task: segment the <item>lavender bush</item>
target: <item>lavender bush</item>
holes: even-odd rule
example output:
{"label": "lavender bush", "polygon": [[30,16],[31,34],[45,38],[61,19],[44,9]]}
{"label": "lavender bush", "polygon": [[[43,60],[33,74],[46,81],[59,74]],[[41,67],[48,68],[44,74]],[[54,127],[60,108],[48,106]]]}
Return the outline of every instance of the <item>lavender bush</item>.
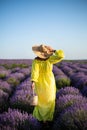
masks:
{"label": "lavender bush", "polygon": [[72,81],[72,83],[75,87],[75,85],[81,78],[85,76],[83,72],[77,72],[79,73],[75,73],[70,77]]}
{"label": "lavender bush", "polygon": [[60,68],[67,76],[71,76],[74,72],[74,70],[66,64],[65,66],[64,64],[60,66]]}
{"label": "lavender bush", "polygon": [[16,72],[9,75],[10,78],[14,78],[20,81],[24,79],[25,78],[24,74],[19,72]]}
{"label": "lavender bush", "polygon": [[22,127],[23,126],[25,125],[26,121],[27,119],[28,121],[28,115],[29,117],[28,113],[24,112],[23,113],[20,111],[16,109],[13,109],[13,111],[10,107],[8,110],[8,111],[1,114],[0,115],[0,125],[1,129],[4,125],[5,128],[6,126],[11,127],[15,129],[23,130]]}
{"label": "lavender bush", "polygon": [[8,93],[11,94],[12,90],[12,88],[10,84],[9,84],[5,81],[0,81],[0,89],[3,90],[3,91]]}
{"label": "lavender bush", "polygon": [[28,115],[28,113],[26,112],[21,112],[21,111],[17,109],[13,109],[9,108],[8,111],[1,114],[0,115],[0,128],[3,130],[6,128],[8,128],[5,130],[12,128],[11,130],[41,130],[42,125],[41,124],[37,119],[32,116],[32,114]]}
{"label": "lavender bush", "polygon": [[13,87],[14,87],[20,84],[20,81],[17,79],[13,77],[9,77],[7,80],[8,83]]}
{"label": "lavender bush", "polygon": [[10,103],[12,107],[17,108],[19,108],[28,112],[31,112],[33,108],[33,107],[30,106],[30,98],[32,93],[31,86],[31,82],[29,80],[29,78],[23,82],[17,87],[15,92],[10,99]]}
{"label": "lavender bush", "polygon": [[4,69],[0,70],[0,78],[3,79],[7,77],[8,75],[9,77],[10,71],[6,70],[2,70]]}
{"label": "lavender bush", "polygon": [[87,69],[87,64],[80,64],[80,67],[86,69]]}
{"label": "lavender bush", "polygon": [[29,101],[30,95],[30,91],[24,90],[19,90],[15,92],[15,93],[10,100],[11,107],[12,106],[15,108],[19,108],[26,111],[30,112],[31,111],[30,100]]}
{"label": "lavender bush", "polygon": [[81,90],[83,89],[83,87],[87,85],[87,76],[82,76],[84,77],[81,77],[75,85],[75,87]]}
{"label": "lavender bush", "polygon": [[53,130],[58,130],[56,129],[61,130],[87,130],[87,103],[85,104],[79,104],[81,103],[77,104],[79,103],[75,104],[70,107],[69,107],[63,111],[60,115],[56,120],[54,123]]}
{"label": "lavender bush", "polygon": [[61,89],[61,88],[66,86],[70,86],[71,82],[69,78],[65,75],[58,75],[55,77],[57,89]]}
{"label": "lavender bush", "polygon": [[86,69],[84,68],[79,67],[78,70],[78,72],[82,72],[87,75],[87,67]]}
{"label": "lavender bush", "polygon": [[10,96],[2,90],[0,88],[0,112],[3,112],[6,108],[7,110],[8,97]]}
{"label": "lavender bush", "polygon": [[55,65],[54,64],[53,69],[54,76],[59,75],[64,75],[64,73],[60,70],[62,69],[60,69]]}
{"label": "lavender bush", "polygon": [[7,82],[13,86],[17,86],[25,77],[23,73],[15,72],[17,73],[11,73],[7,79]]}
{"label": "lavender bush", "polygon": [[60,96],[56,101],[56,105],[55,114],[56,117],[64,110],[74,104],[78,102],[80,104],[81,104],[85,103],[83,104],[87,103],[87,98],[86,98],[81,95],[62,95],[64,96]]}
{"label": "lavender bush", "polygon": [[64,88],[59,89],[61,90],[57,92],[56,96],[57,100],[60,96],[69,95],[80,95],[80,93],[79,89],[76,88],[71,86],[68,86]]}
{"label": "lavender bush", "polygon": [[42,124],[35,118],[31,115],[33,114],[30,114],[26,123],[26,126],[25,124],[23,129],[26,130],[42,130],[41,127],[42,129]]}
{"label": "lavender bush", "polygon": [[27,68],[24,68],[20,70],[20,73],[22,73],[26,76],[30,76],[31,71],[31,67]]}
{"label": "lavender bush", "polygon": [[3,102],[3,101],[8,99],[8,94],[4,92],[4,91],[0,89],[0,101]]}
{"label": "lavender bush", "polygon": [[11,69],[12,74],[13,73],[18,72],[20,71],[20,67],[18,67]]}

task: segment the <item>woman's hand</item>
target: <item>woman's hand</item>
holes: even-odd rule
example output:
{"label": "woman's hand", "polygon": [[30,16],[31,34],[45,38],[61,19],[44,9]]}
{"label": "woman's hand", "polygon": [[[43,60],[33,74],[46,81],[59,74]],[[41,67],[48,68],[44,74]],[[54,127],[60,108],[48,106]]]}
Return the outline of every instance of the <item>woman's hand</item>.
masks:
{"label": "woman's hand", "polygon": [[32,81],[32,86],[31,84],[32,91],[35,87],[35,83],[36,82]]}

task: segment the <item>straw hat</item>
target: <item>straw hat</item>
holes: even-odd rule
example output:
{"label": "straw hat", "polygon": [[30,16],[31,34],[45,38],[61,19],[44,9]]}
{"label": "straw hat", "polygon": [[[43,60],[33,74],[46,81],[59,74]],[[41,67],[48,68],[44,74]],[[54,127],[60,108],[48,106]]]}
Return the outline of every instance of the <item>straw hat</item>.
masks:
{"label": "straw hat", "polygon": [[43,59],[49,58],[53,53],[54,51],[54,49],[49,46],[43,45],[44,44],[40,45],[36,45],[32,47],[33,52],[39,57]]}

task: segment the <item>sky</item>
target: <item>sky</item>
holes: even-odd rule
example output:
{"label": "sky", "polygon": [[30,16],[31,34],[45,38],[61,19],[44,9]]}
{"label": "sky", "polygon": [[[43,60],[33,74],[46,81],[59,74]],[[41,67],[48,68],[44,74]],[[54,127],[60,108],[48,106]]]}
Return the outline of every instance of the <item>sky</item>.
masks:
{"label": "sky", "polygon": [[0,0],[0,59],[33,59],[36,55],[33,53],[32,48],[33,45],[38,45],[43,44],[48,45],[57,50],[61,49],[63,50],[65,55],[65,59],[73,60],[76,59],[87,59],[87,0]]}

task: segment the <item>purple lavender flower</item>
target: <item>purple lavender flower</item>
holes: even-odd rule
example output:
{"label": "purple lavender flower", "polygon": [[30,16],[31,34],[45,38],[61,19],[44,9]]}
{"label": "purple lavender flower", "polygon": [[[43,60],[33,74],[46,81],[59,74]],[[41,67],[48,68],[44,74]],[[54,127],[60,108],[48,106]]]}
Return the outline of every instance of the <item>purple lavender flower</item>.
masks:
{"label": "purple lavender flower", "polygon": [[20,71],[20,67],[15,67],[17,68],[13,68],[11,71],[12,73],[19,72]]}
{"label": "purple lavender flower", "polygon": [[85,76],[83,72],[77,72],[79,73],[74,73],[71,77],[71,79],[75,82],[77,82],[79,79],[80,78],[84,76]]}
{"label": "purple lavender flower", "polygon": [[84,68],[80,68],[79,66],[78,71],[81,72],[82,72],[87,75],[87,67],[86,69]]}
{"label": "purple lavender flower", "polygon": [[20,81],[15,78],[9,77],[7,80],[8,83],[13,87],[19,85]]}
{"label": "purple lavender flower", "polygon": [[55,64],[53,67],[53,72],[55,76],[58,75],[63,75],[64,73],[60,70],[62,69],[59,69]]}
{"label": "purple lavender flower", "polygon": [[16,129],[25,130],[40,130],[41,128],[41,124],[37,119],[32,116],[32,114],[28,115],[28,113],[19,111],[18,109],[13,109],[9,108],[8,111],[9,112],[5,112],[1,114],[0,115],[0,128],[11,128],[9,127],[15,128],[12,130],[18,130]]}
{"label": "purple lavender flower", "polygon": [[32,111],[32,107],[30,105],[30,98],[32,94],[31,86],[31,82],[29,80],[28,82],[29,78],[28,77],[28,80],[27,80],[26,80],[19,85],[16,89],[15,92],[10,99],[10,104],[15,107],[18,108],[22,109],[29,112]]}
{"label": "purple lavender flower", "polygon": [[9,75],[10,78],[14,78],[18,80],[23,80],[24,78],[24,74],[22,73],[16,72]]}
{"label": "purple lavender flower", "polygon": [[4,90],[3,91],[8,93],[11,94],[12,90],[11,85],[9,84],[5,81],[0,81],[0,89]]}
{"label": "purple lavender flower", "polygon": [[22,128],[22,124],[24,127],[24,123],[26,122],[27,119],[28,121],[28,116],[29,116],[27,112],[24,112],[20,113],[22,112],[16,109],[13,109],[13,111],[10,107],[8,110],[8,112],[3,112],[5,113],[0,114],[0,126],[2,126],[2,125],[11,127],[16,128]]}
{"label": "purple lavender flower", "polygon": [[17,73],[11,73],[7,79],[7,82],[13,86],[17,86],[25,77],[23,73],[15,72]]}
{"label": "purple lavender flower", "polygon": [[85,103],[83,104],[87,103],[87,99],[84,97],[80,95],[62,95],[64,96],[60,96],[56,101],[56,114],[57,116],[64,110],[68,107],[78,102],[79,104],[83,103],[81,104]]}
{"label": "purple lavender flower", "polygon": [[83,72],[77,72],[79,73],[74,73],[70,78],[72,82],[72,85],[75,86],[76,86],[76,82],[77,84],[79,80],[83,77],[85,77],[85,76]]}
{"label": "purple lavender flower", "polygon": [[56,129],[60,130],[64,130],[62,129],[67,130],[87,130],[87,102],[86,104],[82,104],[78,103],[80,104],[74,104],[73,106],[69,107],[63,111],[60,115],[56,120],[54,123],[53,130],[58,130]]}
{"label": "purple lavender flower", "polygon": [[24,68],[20,70],[20,73],[22,73],[26,76],[29,76],[31,72],[31,67],[27,68]]}
{"label": "purple lavender flower", "polygon": [[7,77],[8,75],[9,77],[10,71],[6,70],[5,70],[0,70],[0,78],[2,79]]}
{"label": "purple lavender flower", "polygon": [[12,60],[0,59],[0,64],[3,64],[1,65],[6,64],[10,65],[13,64],[26,64],[31,65],[32,63],[32,59],[25,59],[21,60],[23,59],[17,60]]}
{"label": "purple lavender flower", "polygon": [[87,64],[80,64],[80,67],[83,68],[87,69]]}
{"label": "purple lavender flower", "polygon": [[11,101],[11,104],[17,104],[17,103],[25,105],[25,104],[28,105],[29,104],[30,90],[26,91],[28,90],[22,90],[24,89],[20,90],[17,90],[13,96],[12,97],[10,101]]}
{"label": "purple lavender flower", "polygon": [[68,66],[70,67],[76,71],[77,69],[78,71],[78,65],[80,64],[76,63],[73,63]]}
{"label": "purple lavender flower", "polygon": [[58,91],[56,97],[59,98],[60,96],[69,95],[69,94],[72,95],[70,94],[74,95],[78,95],[82,94],[78,91],[80,90],[76,88],[71,86],[67,86],[69,87],[62,88]]}
{"label": "purple lavender flower", "polygon": [[87,85],[87,76],[82,76],[84,77],[81,77],[75,85],[75,87],[81,90],[82,88],[83,90],[83,87]]}
{"label": "purple lavender flower", "polygon": [[8,94],[4,92],[4,91],[0,89],[0,103],[1,103],[8,100]]}
{"label": "purple lavender flower", "polygon": [[31,84],[30,77],[28,77],[25,81],[24,79],[24,83],[23,81],[18,87],[17,85],[17,90],[23,90],[21,89],[26,90],[30,90],[31,92]]}
{"label": "purple lavender flower", "polygon": [[42,125],[41,124],[37,119],[32,116],[32,114],[30,114],[28,118],[26,126],[25,126],[24,130],[41,130]]}
{"label": "purple lavender flower", "polygon": [[74,70],[67,65],[64,65],[60,66],[61,69],[66,75],[71,76],[74,72]]}

